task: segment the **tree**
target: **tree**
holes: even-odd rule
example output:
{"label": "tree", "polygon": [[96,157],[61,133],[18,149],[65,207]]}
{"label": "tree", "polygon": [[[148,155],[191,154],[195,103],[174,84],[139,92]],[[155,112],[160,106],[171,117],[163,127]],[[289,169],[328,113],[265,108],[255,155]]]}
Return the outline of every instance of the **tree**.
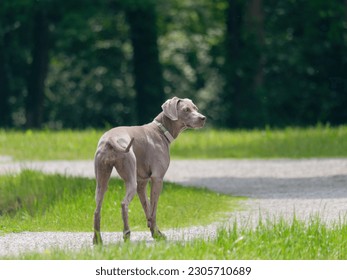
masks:
{"label": "tree", "polygon": [[225,45],[225,63],[224,67],[225,77],[225,86],[222,100],[224,104],[223,117],[224,115],[223,125],[233,127],[240,126],[242,110],[244,110],[244,103],[243,99],[241,76],[242,72],[241,65],[241,59],[243,44],[241,36],[241,31],[243,19],[243,8],[242,3],[238,0],[228,0],[228,6],[226,12],[226,22]]}
{"label": "tree", "polygon": [[9,101],[10,93],[9,83],[6,66],[7,66],[6,56],[5,54],[7,38],[8,33],[3,30],[0,30],[0,127],[7,127],[11,125],[11,120],[10,116],[11,112],[9,105]]}
{"label": "tree", "polygon": [[343,22],[344,12],[343,2],[339,0],[334,1],[314,0],[307,1],[303,0],[283,1],[267,0],[265,29],[270,31],[266,34],[267,45],[265,50],[267,58],[266,75],[270,78],[265,81],[266,94],[268,99],[267,108],[269,116],[269,124],[278,126],[297,125],[314,125],[318,123],[326,123],[341,124],[347,121],[347,111],[342,109],[346,103],[346,90],[340,82],[335,86],[334,81],[342,81],[346,70],[347,61],[346,40],[346,29]]}
{"label": "tree", "polygon": [[158,112],[161,105],[164,100],[164,96],[162,75],[162,71],[159,59],[157,24],[157,19],[155,1],[149,0],[139,0],[125,7],[127,17],[130,27],[130,34],[133,50],[133,59],[135,82],[137,113],[137,118],[140,123],[151,121]]}
{"label": "tree", "polygon": [[170,1],[140,0],[39,0],[1,0],[0,8],[0,126],[39,127],[43,125],[53,128],[69,127],[74,128],[113,126],[148,122],[157,114],[164,99],[173,95],[184,96],[194,99],[203,112],[208,109],[209,124],[228,127],[261,127],[267,124],[271,126],[306,125],[329,122],[333,125],[346,123],[347,83],[345,76],[347,63],[347,0],[252,0],[248,1],[236,0],[174,0]]}
{"label": "tree", "polygon": [[24,96],[26,93],[26,79],[28,59],[27,55],[29,47],[28,46],[30,41],[28,29],[29,29],[28,19],[31,15],[28,15],[28,9],[29,1],[6,0],[0,2],[0,77],[0,124],[2,126],[21,126],[25,121],[23,104]]}
{"label": "tree", "polygon": [[95,0],[91,0],[93,4],[83,1],[83,9],[79,4],[75,7],[65,7],[62,19],[55,25],[54,34],[54,45],[51,50],[50,68],[47,80],[46,125],[56,128],[67,127],[71,128],[92,127],[108,127],[112,126],[137,124],[135,117],[135,94],[132,61],[133,53],[129,37],[130,33],[123,6],[118,1],[99,1],[100,6],[96,4]]}
{"label": "tree", "polygon": [[256,90],[263,85],[264,79],[264,72],[263,68],[265,63],[265,58],[263,52],[263,48],[265,41],[264,19],[263,4],[263,0],[252,0],[248,2],[247,13],[247,19],[246,17],[247,25],[247,29],[249,33],[253,36],[254,43],[255,45],[256,57],[255,59],[256,73],[254,77],[254,89]]}
{"label": "tree", "polygon": [[30,73],[28,77],[28,94],[26,100],[26,120],[27,118],[26,126],[29,127],[40,128],[43,121],[43,106],[44,100],[45,82],[47,75],[49,63],[49,25],[47,17],[47,12],[43,7],[36,9],[34,16],[33,37],[32,62],[30,68]]}

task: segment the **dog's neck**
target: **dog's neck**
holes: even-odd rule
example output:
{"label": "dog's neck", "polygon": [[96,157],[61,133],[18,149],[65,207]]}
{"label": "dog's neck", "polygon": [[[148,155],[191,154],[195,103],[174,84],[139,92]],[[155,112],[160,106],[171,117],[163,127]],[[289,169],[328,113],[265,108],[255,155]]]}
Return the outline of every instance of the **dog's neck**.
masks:
{"label": "dog's neck", "polygon": [[178,120],[176,121],[174,121],[169,118],[162,112],[154,119],[160,123],[167,129],[174,139],[176,139],[181,132],[186,129],[186,127],[184,123]]}

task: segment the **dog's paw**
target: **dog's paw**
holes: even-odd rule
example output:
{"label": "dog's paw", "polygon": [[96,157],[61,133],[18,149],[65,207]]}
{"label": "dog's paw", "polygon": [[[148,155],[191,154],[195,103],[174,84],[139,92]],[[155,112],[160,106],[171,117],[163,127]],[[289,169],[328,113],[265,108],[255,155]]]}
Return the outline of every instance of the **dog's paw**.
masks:
{"label": "dog's paw", "polygon": [[131,232],[132,231],[128,230],[124,232],[123,233],[123,238],[124,242],[126,242],[130,240]]}
{"label": "dog's paw", "polygon": [[153,231],[152,230],[152,235],[153,239],[157,240],[158,241],[167,240],[167,239],[166,235],[161,232],[161,231],[157,229]]}
{"label": "dog's paw", "polygon": [[93,245],[103,245],[103,242],[100,234],[95,234],[93,238]]}

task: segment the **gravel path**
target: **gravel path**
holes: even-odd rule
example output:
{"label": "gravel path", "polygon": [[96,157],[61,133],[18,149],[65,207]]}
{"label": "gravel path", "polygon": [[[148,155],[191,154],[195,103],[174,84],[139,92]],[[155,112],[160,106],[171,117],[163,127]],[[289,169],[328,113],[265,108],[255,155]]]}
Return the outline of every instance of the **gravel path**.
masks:
{"label": "gravel path", "polygon": [[[313,215],[319,214],[322,219],[328,223],[332,223],[342,218],[347,218],[347,159],[309,159],[305,160],[173,160],[167,173],[165,179],[185,185],[202,186],[218,192],[249,197],[244,203],[244,210],[229,214],[231,223],[236,220],[241,224],[251,226],[257,222],[260,212],[263,217],[284,217],[291,219],[294,213],[298,219],[306,219]],[[16,255],[29,250],[43,251],[49,247],[72,248],[78,249],[90,245],[92,233],[41,232],[41,233],[24,232],[19,234],[8,234],[0,237],[0,256]],[[28,168],[42,171],[46,173],[56,173],[77,176],[93,177],[93,165],[91,161],[66,161],[24,162],[18,163],[12,162],[10,158],[0,158],[0,174],[16,173],[23,169]],[[169,240],[187,240],[197,237],[213,237],[220,223],[216,223],[205,227],[196,227],[165,230]],[[121,241],[122,233],[103,233],[105,243],[113,243]],[[144,240],[151,242],[150,232],[132,232],[132,240]],[[224,221],[224,225],[229,223]]]}

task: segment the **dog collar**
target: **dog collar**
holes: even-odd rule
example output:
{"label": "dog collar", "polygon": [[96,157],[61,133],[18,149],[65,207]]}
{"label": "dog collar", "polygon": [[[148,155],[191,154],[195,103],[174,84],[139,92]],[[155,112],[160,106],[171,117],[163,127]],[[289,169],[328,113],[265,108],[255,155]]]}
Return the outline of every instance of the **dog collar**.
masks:
{"label": "dog collar", "polygon": [[172,143],[174,140],[173,136],[170,133],[165,127],[164,125],[156,120],[152,121],[158,126],[161,131],[162,131],[169,142],[170,143]]}

